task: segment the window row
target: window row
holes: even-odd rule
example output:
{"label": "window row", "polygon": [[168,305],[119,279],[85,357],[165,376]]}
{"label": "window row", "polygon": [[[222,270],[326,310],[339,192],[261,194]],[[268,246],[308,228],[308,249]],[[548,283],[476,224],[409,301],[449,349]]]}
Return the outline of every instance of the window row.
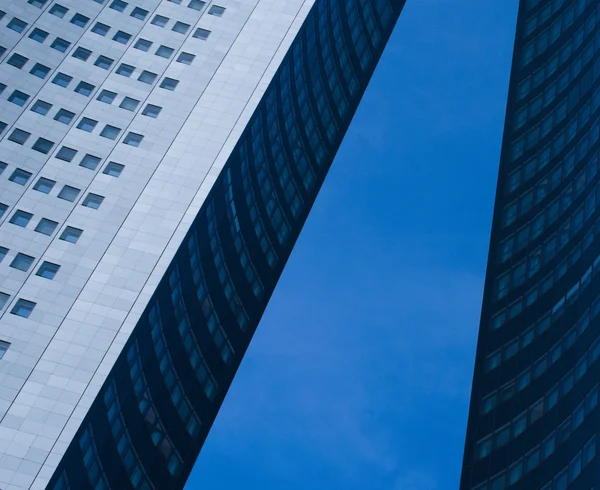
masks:
{"label": "window row", "polygon": [[[554,0],[551,2],[546,2],[543,8],[529,17],[525,23],[524,36],[526,37],[530,35],[545,24],[552,16],[561,11],[562,7],[569,0]],[[540,4],[540,0],[528,0],[528,7],[530,10]],[[587,3],[593,3],[592,1]]]}
{"label": "window row", "polygon": [[83,461],[87,476],[93,488],[102,489],[106,489],[110,488],[105,472],[98,453],[91,424],[88,424],[79,441],[79,445]]}
{"label": "window row", "polygon": [[[37,304],[34,302],[19,298],[11,310],[10,313],[19,317],[28,318],[31,314]],[[10,298],[9,294],[0,291],[0,312],[8,302]],[[7,350],[10,344],[6,342],[0,341],[0,360],[4,354]],[[0,247],[1,252],[2,247]]]}
{"label": "window row", "polygon": [[[35,260],[35,258],[22,253],[17,253],[10,265],[10,267],[24,272],[27,272]],[[36,274],[37,276],[52,280],[56,275],[60,267],[60,265],[45,261],[44,261],[37,270]],[[10,250],[4,247],[0,247],[0,264],[9,251]]]}
{"label": "window row", "polygon": [[[9,221],[10,223],[23,228],[26,228],[33,217],[33,214],[27,212],[19,209],[13,213]],[[72,243],[76,243],[84,231],[67,225],[58,239]],[[34,231],[50,236],[58,226],[57,222],[42,217]],[[0,218],[4,214],[7,208],[6,205],[0,203]]]}

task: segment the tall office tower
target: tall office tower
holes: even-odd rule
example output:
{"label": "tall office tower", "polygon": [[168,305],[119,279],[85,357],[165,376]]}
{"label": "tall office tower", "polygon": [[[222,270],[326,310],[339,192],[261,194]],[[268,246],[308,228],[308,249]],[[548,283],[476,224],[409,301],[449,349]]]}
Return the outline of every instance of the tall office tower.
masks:
{"label": "tall office tower", "polygon": [[538,489],[551,490],[600,488],[598,453],[600,414],[598,403],[598,384],[600,380],[600,193],[598,173],[600,118],[600,4],[597,0],[521,0],[520,5],[497,192],[465,450],[461,489]]}
{"label": "tall office tower", "polygon": [[59,0],[3,0],[0,13],[0,487],[4,489],[181,489],[189,474],[403,6],[402,0]]}

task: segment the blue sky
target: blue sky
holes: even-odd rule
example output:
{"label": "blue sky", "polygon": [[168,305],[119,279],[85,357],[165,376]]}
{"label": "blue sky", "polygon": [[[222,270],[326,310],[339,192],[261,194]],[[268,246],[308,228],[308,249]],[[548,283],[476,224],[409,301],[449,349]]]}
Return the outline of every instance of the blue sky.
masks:
{"label": "blue sky", "polygon": [[185,490],[259,490],[454,490],[458,486],[502,132],[518,0],[408,0],[407,5],[228,395]]}

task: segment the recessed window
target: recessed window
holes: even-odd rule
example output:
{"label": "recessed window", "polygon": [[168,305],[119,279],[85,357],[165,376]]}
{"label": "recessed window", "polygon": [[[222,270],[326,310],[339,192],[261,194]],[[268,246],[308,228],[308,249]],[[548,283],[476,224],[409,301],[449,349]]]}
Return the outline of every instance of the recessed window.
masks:
{"label": "recessed window", "polygon": [[143,135],[135,133],[129,132],[126,136],[123,141],[124,144],[136,147],[138,147],[141,143],[143,139]]}
{"label": "recessed window", "polygon": [[28,37],[33,40],[40,43],[43,43],[47,37],[48,37],[49,33],[41,29],[37,28],[34,28]]}
{"label": "recessed window", "polygon": [[6,14],[6,12],[2,10],[0,10],[0,20],[4,18]]}
{"label": "recessed window", "polygon": [[119,177],[124,168],[124,165],[119,164],[115,162],[109,162],[104,169],[102,173],[108,175],[112,177]]}
{"label": "recessed window", "polygon": [[154,118],[157,118],[162,108],[158,106],[150,104],[147,104],[142,113],[143,115]]}
{"label": "recessed window", "polygon": [[93,32],[101,36],[106,36],[110,29],[110,26],[107,25],[100,22],[96,22],[96,23],[91,30]]}
{"label": "recessed window", "polygon": [[15,32],[22,33],[28,24],[22,20],[15,17],[10,21],[7,25],[8,28],[15,31]]}
{"label": "recessed window", "polygon": [[109,8],[122,12],[124,11],[128,4],[125,2],[121,0],[113,0]]}
{"label": "recessed window", "polygon": [[59,73],[53,78],[52,83],[53,83],[65,88],[68,86],[73,79],[74,78],[70,76],[63,73]]}
{"label": "recessed window", "polygon": [[134,111],[136,110],[139,103],[139,101],[135,99],[129,97],[125,97],[121,103],[119,107],[130,111]]}
{"label": "recessed window", "polygon": [[46,102],[41,100],[37,100],[32,106],[31,109],[32,111],[42,115],[46,115],[52,107],[52,104]]}
{"label": "recessed window", "polygon": [[38,224],[35,229],[36,232],[49,236],[51,236],[58,225],[58,223],[54,221],[44,218],[42,218]]}
{"label": "recessed window", "polygon": [[0,175],[2,174],[7,167],[8,165],[4,162],[0,161]]}
{"label": "recessed window", "polygon": [[60,109],[56,114],[54,118],[54,120],[58,121],[64,124],[70,124],[70,123],[75,116],[75,113],[68,111],[64,109]]}
{"label": "recessed window", "polygon": [[115,92],[110,91],[106,90],[102,90],[99,95],[98,94],[97,100],[108,104],[112,104],[117,95]]}
{"label": "recessed window", "polygon": [[81,81],[77,86],[74,91],[80,94],[85,96],[89,96],[93,91],[95,88],[95,86],[88,83]]}
{"label": "recessed window", "polygon": [[182,0],[168,0],[169,2],[174,3],[179,5],[179,3],[180,5]]}
{"label": "recessed window", "polygon": [[144,70],[140,75],[138,79],[140,82],[148,84],[152,84],[156,78],[157,74]]}
{"label": "recessed window", "polygon": [[118,31],[113,37],[112,39],[117,42],[124,44],[126,44],[129,40],[131,38],[131,34],[122,31]]}
{"label": "recessed window", "polygon": [[146,10],[139,7],[135,7],[137,8],[134,8],[130,15],[135,18],[139,20],[144,20],[148,14],[149,12]]}
{"label": "recessed window", "polygon": [[19,129],[15,129],[8,138],[8,140],[18,144],[23,145],[31,135],[31,134],[23,130]]}
{"label": "recessed window", "polygon": [[20,168],[17,168],[12,174],[9,178],[10,181],[18,184],[24,186],[32,175],[33,174]]}
{"label": "recessed window", "polygon": [[59,194],[58,193],[58,198],[71,202],[75,201],[75,200],[80,192],[80,189],[78,189],[68,185],[65,185],[61,190]]}
{"label": "recessed window", "polygon": [[185,52],[181,52],[183,53],[180,53],[176,61],[182,63],[189,65],[191,65],[195,57],[195,55]]}
{"label": "recessed window", "polygon": [[[8,207],[6,204],[2,203],[0,203],[0,218],[3,216],[8,208]],[[0,247],[0,251],[1,253],[1,248],[3,247]]]}
{"label": "recessed window", "polygon": [[19,106],[23,106],[29,98],[29,95],[17,90],[16,90],[9,96],[8,101],[13,103]]}
{"label": "recessed window", "polygon": [[60,52],[64,52],[63,53],[67,51],[71,43],[61,38],[57,38],[51,43],[51,48],[55,49]]}
{"label": "recessed window", "polygon": [[[1,292],[0,293],[0,311],[4,308],[8,301],[10,297],[11,296],[5,293]],[[0,358],[1,360],[10,345],[9,343],[2,341],[0,341]]]}
{"label": "recessed window", "polygon": [[100,136],[113,140],[117,139],[121,131],[121,129],[117,127],[109,125],[106,125],[102,130],[100,134]]}
{"label": "recessed window", "polygon": [[29,59],[25,57],[16,53],[14,53],[9,59],[7,62],[8,64],[17,68],[20,69],[27,63],[28,60]]}
{"label": "recessed window", "polygon": [[148,40],[140,38],[136,42],[134,46],[134,48],[147,52],[151,46],[152,42]]}
{"label": "recessed window", "polygon": [[56,182],[50,179],[42,177],[40,177],[34,186],[33,189],[43,193],[45,194],[49,194],[53,188],[56,183]]}
{"label": "recessed window", "polygon": [[41,9],[47,2],[47,0],[28,0],[28,3],[36,7]]}
{"label": "recessed window", "polygon": [[191,26],[188,24],[179,21],[174,24],[172,30],[178,33],[184,34],[188,31]]}
{"label": "recessed window", "polygon": [[171,91],[174,91],[177,86],[179,82],[180,81],[170,78],[164,78],[161,84],[160,83],[160,87]]}
{"label": "recessed window", "polygon": [[82,28],[85,27],[85,26],[90,19],[87,17],[81,14],[77,13],[72,18],[70,22],[75,25]]}
{"label": "recessed window", "polygon": [[7,128],[8,124],[2,121],[0,121],[0,136],[3,133],[6,128]]}
{"label": "recessed window", "polygon": [[21,253],[18,253],[13,260],[10,265],[10,267],[26,272],[34,261],[34,257],[29,256]]}
{"label": "recessed window", "polygon": [[108,70],[111,66],[114,61],[114,60],[105,56],[101,55],[102,56],[99,56],[94,64],[94,65],[106,70]]}
{"label": "recessed window", "polygon": [[155,25],[159,27],[164,27],[167,23],[169,19],[166,17],[159,15],[155,15],[155,16],[152,21],[151,24]]}
{"label": "recessed window", "polygon": [[83,230],[68,226],[67,226],[63,232],[60,237],[60,239],[66,241],[70,243],[76,243],[82,234]]}
{"label": "recessed window", "polygon": [[5,247],[0,246],[0,263],[5,258],[9,251],[9,249]]}
{"label": "recessed window", "polygon": [[86,154],[82,159],[79,165],[80,166],[91,170],[95,170],[102,159],[98,157],[90,154]]}
{"label": "recessed window", "polygon": [[135,68],[136,67],[123,63],[122,62],[118,68],[117,67],[116,73],[123,76],[128,77],[130,77],[133,72],[134,72]]}
{"label": "recessed window", "polygon": [[9,221],[11,223],[21,227],[26,227],[33,216],[31,213],[26,212],[22,210],[17,210],[12,216]]}
{"label": "recessed window", "polygon": [[215,16],[220,17],[224,14],[225,10],[225,8],[220,6],[212,5],[209,10],[208,13]]}
{"label": "recessed window", "polygon": [[83,199],[82,205],[93,209],[98,209],[103,201],[104,197],[96,194],[90,193]]}
{"label": "recessed window", "polygon": [[207,40],[211,32],[209,30],[201,28],[197,28],[192,37],[203,40]]}
{"label": "recessed window", "polygon": [[62,19],[67,12],[69,10],[63,6],[59,4],[55,4],[50,8],[49,13],[56,16]]}
{"label": "recessed window", "polygon": [[36,275],[50,280],[53,280],[57,273],[60,268],[60,266],[56,264],[44,261],[36,273]]}
{"label": "recessed window", "polygon": [[50,72],[50,68],[46,66],[39,63],[36,63],[32,69],[31,68],[30,74],[42,79],[45,79],[49,72]]}
{"label": "recessed window", "polygon": [[201,0],[190,0],[187,7],[196,10],[201,10],[204,6],[207,3]]}
{"label": "recessed window", "polygon": [[77,153],[77,150],[64,146],[60,148],[60,149],[55,156],[56,156],[56,158],[67,162],[71,162]]}
{"label": "recessed window", "polygon": [[77,128],[87,132],[92,132],[96,125],[97,125],[98,121],[89,118],[83,117],[77,126]]}
{"label": "recessed window", "polygon": [[36,305],[36,303],[22,299],[19,299],[11,310],[11,314],[25,318],[29,317],[33,311]]}
{"label": "recessed window", "polygon": [[174,49],[163,45],[161,45],[157,50],[155,54],[158,56],[165,58],[170,58],[174,51]]}
{"label": "recessed window", "polygon": [[[7,86],[6,84],[2,83],[0,83],[0,94],[2,94],[6,88]],[[1,53],[0,55],[1,57]]]}
{"label": "recessed window", "polygon": [[75,49],[75,50],[71,56],[75,58],[83,61],[87,61],[87,60],[92,53],[92,51],[87,49],[80,46]]}
{"label": "recessed window", "polygon": [[32,147],[32,149],[44,154],[48,154],[51,150],[53,147],[55,143],[49,140],[40,137]]}
{"label": "recessed window", "polygon": [[6,48],[0,45],[0,56],[4,55],[4,54],[7,50]]}

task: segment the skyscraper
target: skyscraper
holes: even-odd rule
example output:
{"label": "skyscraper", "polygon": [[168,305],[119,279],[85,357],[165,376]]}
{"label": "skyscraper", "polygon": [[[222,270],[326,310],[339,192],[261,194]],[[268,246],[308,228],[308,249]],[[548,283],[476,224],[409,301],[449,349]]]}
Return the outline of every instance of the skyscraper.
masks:
{"label": "skyscraper", "polygon": [[402,0],[9,0],[1,3],[0,22],[0,489],[182,489],[404,4]]}
{"label": "skyscraper", "polygon": [[600,5],[597,0],[521,0],[520,5],[492,231],[462,475],[461,489],[494,490],[507,488],[556,490],[569,488],[587,490],[600,487],[600,475],[596,459],[599,427],[598,384],[600,377],[600,238],[598,169],[600,121]]}

